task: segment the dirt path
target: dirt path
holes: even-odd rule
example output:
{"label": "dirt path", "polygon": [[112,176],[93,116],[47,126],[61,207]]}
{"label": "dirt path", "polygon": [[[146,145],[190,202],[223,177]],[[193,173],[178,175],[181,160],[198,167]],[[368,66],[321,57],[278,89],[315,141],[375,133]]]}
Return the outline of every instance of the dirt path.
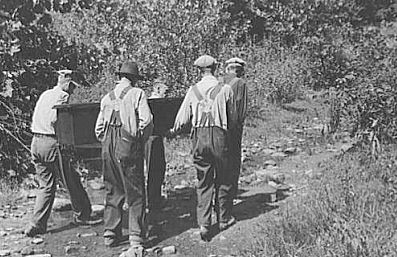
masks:
{"label": "dirt path", "polygon": [[[244,249],[249,249],[252,243],[261,235],[258,229],[259,225],[276,218],[282,214],[282,206],[287,204],[301,194],[310,182],[310,178],[320,175],[322,162],[339,152],[343,145],[329,145],[317,142],[320,134],[319,129],[313,127],[306,130],[296,129],[296,125],[288,124],[290,132],[289,136],[270,139],[265,137],[263,132],[255,135],[258,131],[253,131],[251,137],[256,137],[250,142],[244,141],[244,166],[240,179],[239,194],[234,207],[233,214],[238,220],[237,224],[217,235],[208,243],[203,243],[199,238],[195,215],[196,197],[194,186],[195,182],[195,173],[190,164],[190,157],[187,150],[189,143],[184,143],[176,149],[169,150],[167,160],[177,160],[174,162],[170,161],[167,173],[167,180],[168,196],[165,208],[159,213],[150,217],[153,225],[151,243],[148,256],[157,256],[157,250],[169,246],[175,246],[176,253],[161,255],[165,256],[219,257],[234,256],[241,256]],[[47,253],[51,256],[89,256],[102,257],[116,256],[129,247],[127,243],[114,248],[105,248],[103,244],[103,225],[85,228],[71,226],[71,211],[53,212],[49,222],[49,232],[45,235],[34,239],[26,238],[21,232],[26,225],[33,209],[34,198],[25,198],[16,202],[0,206],[0,256],[18,256]],[[272,202],[271,191],[267,179],[268,174],[277,174],[285,177],[285,184],[289,186],[290,190],[277,190],[277,201]],[[94,190],[87,187],[93,204],[103,205],[104,190]],[[298,126],[302,127],[301,122],[297,121]],[[279,125],[273,125],[278,130]]]}

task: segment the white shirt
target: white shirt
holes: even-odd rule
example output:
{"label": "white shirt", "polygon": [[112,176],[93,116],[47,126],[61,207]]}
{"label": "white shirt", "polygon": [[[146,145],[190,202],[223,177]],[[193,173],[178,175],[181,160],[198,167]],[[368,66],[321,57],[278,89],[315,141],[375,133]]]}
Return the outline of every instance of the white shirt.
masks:
{"label": "white shirt", "polygon": [[56,105],[67,103],[69,98],[69,94],[61,89],[59,86],[55,86],[54,88],[47,90],[41,94],[36,104],[33,114],[31,127],[31,131],[34,133],[46,134],[51,135],[55,135],[55,124],[57,120],[57,114],[56,109],[52,108]]}

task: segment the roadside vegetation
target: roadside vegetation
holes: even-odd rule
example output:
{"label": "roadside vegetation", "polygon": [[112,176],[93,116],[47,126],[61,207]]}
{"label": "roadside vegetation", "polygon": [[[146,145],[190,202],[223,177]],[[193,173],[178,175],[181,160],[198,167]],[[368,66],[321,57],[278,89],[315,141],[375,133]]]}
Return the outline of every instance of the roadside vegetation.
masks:
{"label": "roadside vegetation", "polygon": [[[397,135],[397,19],[397,2],[393,0],[307,0],[292,1],[272,0],[214,0],[210,1],[190,0],[156,1],[88,0],[0,0],[0,129],[0,178],[17,184],[33,173],[28,150],[31,138],[29,127],[33,107],[41,92],[55,84],[54,70],[63,68],[78,69],[85,76],[77,81],[83,85],[72,98],[73,102],[98,102],[102,94],[111,88],[115,79],[114,74],[123,60],[133,58],[138,62],[145,77],[142,87],[148,90],[153,80],[160,77],[170,86],[170,96],[182,96],[187,88],[196,80],[197,72],[191,65],[200,54],[209,53],[222,62],[233,56],[239,56],[248,63],[246,75],[249,86],[250,109],[244,141],[251,142],[262,136],[268,138],[277,137],[287,133],[288,124],[304,123],[315,117],[321,122],[324,143],[333,143],[341,134],[350,136],[355,146],[349,151],[324,163],[321,178],[313,179],[301,196],[301,201],[290,204],[284,211],[281,219],[264,222],[263,228],[258,228],[259,239],[241,253],[245,256],[395,256],[397,239],[396,198],[397,188],[395,142]],[[187,163],[188,156],[184,156],[178,164],[174,152],[167,156],[174,168]],[[183,140],[167,147],[181,151],[188,151],[189,143]],[[3,197],[17,189],[3,181],[0,187]]]}

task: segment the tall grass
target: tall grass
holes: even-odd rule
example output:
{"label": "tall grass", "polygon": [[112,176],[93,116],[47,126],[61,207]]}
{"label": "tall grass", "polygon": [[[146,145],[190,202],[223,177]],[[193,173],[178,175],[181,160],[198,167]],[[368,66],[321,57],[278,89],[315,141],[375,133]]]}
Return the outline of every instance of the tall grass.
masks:
{"label": "tall grass", "polygon": [[313,181],[310,188],[298,201],[291,201],[280,220],[266,223],[261,229],[262,237],[252,244],[252,248],[242,252],[242,256],[278,256],[282,257],[289,256],[303,257],[334,256],[342,257],[365,256],[377,257],[383,256],[388,257],[397,256],[397,176],[396,172],[397,166],[397,155],[395,149],[390,149],[378,159],[374,161],[366,154],[362,152],[351,153],[328,162],[321,179]]}

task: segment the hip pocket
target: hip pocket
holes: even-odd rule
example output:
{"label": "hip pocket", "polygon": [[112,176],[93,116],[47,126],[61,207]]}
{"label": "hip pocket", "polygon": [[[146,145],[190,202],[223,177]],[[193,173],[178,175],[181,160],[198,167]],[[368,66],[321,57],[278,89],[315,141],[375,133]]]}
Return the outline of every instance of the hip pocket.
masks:
{"label": "hip pocket", "polygon": [[133,159],[140,157],[142,150],[142,146],[141,139],[136,137],[132,137],[128,132],[123,129],[121,129],[121,131],[120,136],[116,138],[115,155],[116,158],[120,160],[124,160]]}

